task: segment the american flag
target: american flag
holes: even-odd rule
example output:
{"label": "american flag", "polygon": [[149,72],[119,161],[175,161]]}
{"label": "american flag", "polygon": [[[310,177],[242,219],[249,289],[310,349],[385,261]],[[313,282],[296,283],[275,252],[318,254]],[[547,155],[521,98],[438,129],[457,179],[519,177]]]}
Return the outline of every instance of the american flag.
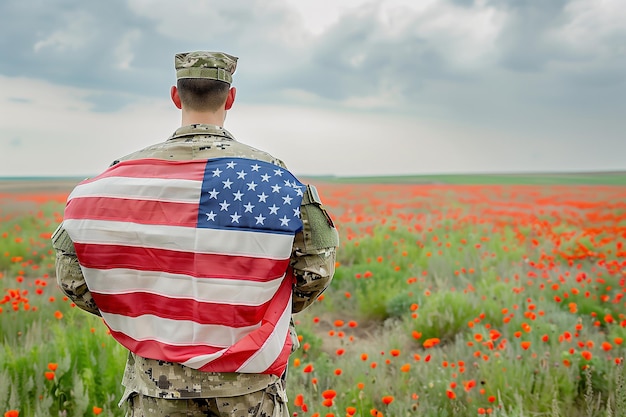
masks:
{"label": "american flag", "polygon": [[117,341],[140,356],[179,363],[203,371],[283,374],[291,347],[289,331],[293,277],[289,265],[294,236],[302,227],[300,208],[305,188],[290,171],[271,163],[243,158],[216,158],[207,160],[173,161],[146,159],[123,161],[96,177],[80,183],[69,196],[63,224],[75,245],[79,262],[89,288],[106,324]]}

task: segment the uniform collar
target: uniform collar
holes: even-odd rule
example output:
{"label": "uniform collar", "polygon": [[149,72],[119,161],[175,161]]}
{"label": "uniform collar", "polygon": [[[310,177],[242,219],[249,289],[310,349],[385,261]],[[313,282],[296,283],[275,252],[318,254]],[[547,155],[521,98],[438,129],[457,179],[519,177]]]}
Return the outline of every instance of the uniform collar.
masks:
{"label": "uniform collar", "polygon": [[217,136],[225,138],[231,140],[235,140],[232,134],[222,127],[214,125],[206,124],[191,124],[193,125],[188,125],[178,128],[168,140],[171,140],[189,136],[204,135]]}

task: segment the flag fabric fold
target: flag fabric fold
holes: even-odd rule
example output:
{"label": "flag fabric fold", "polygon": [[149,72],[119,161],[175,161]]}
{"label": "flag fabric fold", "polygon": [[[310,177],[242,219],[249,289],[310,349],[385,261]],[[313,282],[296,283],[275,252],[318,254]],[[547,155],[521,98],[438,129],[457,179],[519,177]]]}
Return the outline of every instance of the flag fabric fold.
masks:
{"label": "flag fabric fold", "polygon": [[106,324],[117,341],[136,354],[149,358],[180,363],[203,371],[283,374],[291,347],[289,332],[293,278],[289,266],[294,236],[303,228],[299,210],[306,187],[286,169],[267,162],[242,158],[214,158],[206,160],[174,161],[147,159],[123,161],[96,177],[81,182],[68,197],[63,225],[74,243],[85,279]]}

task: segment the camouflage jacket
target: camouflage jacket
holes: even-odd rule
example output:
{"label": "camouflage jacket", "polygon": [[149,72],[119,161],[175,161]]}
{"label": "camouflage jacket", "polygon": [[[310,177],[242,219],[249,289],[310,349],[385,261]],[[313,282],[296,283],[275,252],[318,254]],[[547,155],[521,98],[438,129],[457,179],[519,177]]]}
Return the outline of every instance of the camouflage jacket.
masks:
{"label": "camouflage jacket", "polygon": [[[198,371],[179,364],[154,360],[129,353],[123,380],[126,391],[122,399],[135,392],[154,397],[169,398],[198,398],[236,396],[264,389],[276,382],[277,376],[261,374],[215,373]],[[295,236],[290,263],[297,279],[293,289],[293,313],[300,312],[311,304],[329,285],[335,269],[335,252],[338,245],[338,234],[314,187],[308,186],[300,209],[304,229]],[[151,158],[170,160],[204,159],[218,157],[241,157],[265,161],[285,168],[283,162],[262,151],[236,141],[229,132],[218,126],[200,124],[181,127],[165,142],[150,146],[115,161],[113,165],[124,160]],[[101,315],[84,280],[72,242],[61,224],[52,238],[56,254],[57,281],[62,291],[72,299],[77,306],[93,314]],[[293,325],[291,331],[295,347],[299,346]]]}

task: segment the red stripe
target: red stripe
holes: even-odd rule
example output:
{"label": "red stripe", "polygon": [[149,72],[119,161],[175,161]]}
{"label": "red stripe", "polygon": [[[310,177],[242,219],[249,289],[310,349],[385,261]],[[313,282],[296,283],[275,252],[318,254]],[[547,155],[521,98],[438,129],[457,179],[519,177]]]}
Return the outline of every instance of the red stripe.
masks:
{"label": "red stripe", "polygon": [[186,203],[116,198],[104,197],[83,197],[70,200],[67,205],[64,218],[73,219],[82,219],[133,222],[133,223],[190,227],[196,227],[198,219],[198,203]]}
{"label": "red stripe", "polygon": [[104,270],[118,268],[130,269],[142,271],[155,271],[192,276],[198,278],[208,277],[219,278],[239,278],[263,282],[281,277],[288,267],[289,259],[281,260],[217,254],[208,254],[189,252],[182,252],[163,249],[136,247],[117,245],[106,245],[84,244],[74,243],[82,267]]}
{"label": "red stripe", "polygon": [[288,331],[283,349],[277,358],[274,362],[265,372],[266,373],[282,376],[286,369],[289,357],[291,353],[291,350],[293,343],[290,335]]}
{"label": "red stripe", "polygon": [[[263,346],[274,330],[276,325],[286,308],[291,308],[288,304],[290,299],[292,279],[291,276],[285,279],[276,296],[271,302],[264,322],[260,328],[253,331],[230,348],[222,355],[200,369],[207,372],[234,372],[238,369]],[[194,357],[218,352],[220,348],[208,345],[173,346],[153,340],[143,341],[138,341],[122,333],[112,330],[111,333],[117,341],[137,355],[158,360],[182,363]],[[261,373],[272,373],[280,377],[286,368],[288,354],[291,346],[291,342],[287,331],[284,344],[278,357],[269,368]]]}
{"label": "red stripe", "polygon": [[111,167],[96,177],[86,180],[81,183],[90,183],[102,178],[117,177],[152,178],[194,180],[201,181],[204,177],[207,160],[177,161],[173,161],[147,158],[142,159],[123,161]]}
{"label": "red stripe", "polygon": [[291,287],[291,279],[285,279],[268,309],[265,322],[260,327],[243,338],[231,347],[219,358],[209,363],[200,369],[207,372],[232,372],[240,368],[252,356],[261,348],[274,331],[276,324],[286,309],[292,307],[286,304],[290,301]]}
{"label": "red stripe", "polygon": [[162,318],[176,320],[189,320],[201,324],[211,324],[222,325],[236,328],[255,325],[262,321],[270,301],[257,306],[234,305],[199,301],[188,299],[177,299],[155,294],[140,292],[125,294],[104,294],[92,292],[95,303],[102,312],[133,317],[149,314],[155,315]]}
{"label": "red stripe", "polygon": [[137,355],[147,358],[172,362],[181,363],[185,362],[190,359],[197,356],[215,353],[223,349],[222,347],[216,347],[208,345],[189,345],[184,347],[162,343],[154,340],[138,341],[120,332],[110,329],[111,335],[122,345]]}

